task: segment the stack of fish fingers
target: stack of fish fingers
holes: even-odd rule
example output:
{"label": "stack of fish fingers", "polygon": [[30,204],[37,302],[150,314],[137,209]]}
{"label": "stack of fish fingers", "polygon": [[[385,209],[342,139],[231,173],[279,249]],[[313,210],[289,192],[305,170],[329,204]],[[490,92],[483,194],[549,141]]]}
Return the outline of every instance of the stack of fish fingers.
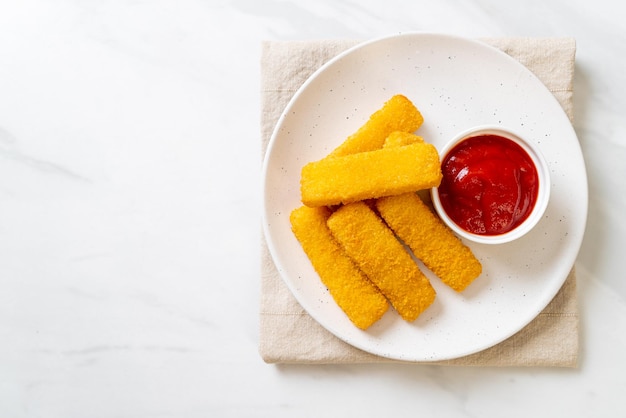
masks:
{"label": "stack of fish fingers", "polygon": [[322,160],[309,163],[303,167],[300,181],[303,206],[294,210],[290,217],[293,232],[334,300],[357,327],[367,329],[386,313],[389,303],[404,320],[414,321],[434,302],[437,293],[413,259],[411,252],[445,283],[460,293],[483,271],[481,265],[471,251],[449,230],[420,198],[416,192],[438,186],[442,177],[438,152],[435,147],[413,133],[424,123],[422,115],[409,99],[402,95],[395,95],[370,117],[367,122]]}

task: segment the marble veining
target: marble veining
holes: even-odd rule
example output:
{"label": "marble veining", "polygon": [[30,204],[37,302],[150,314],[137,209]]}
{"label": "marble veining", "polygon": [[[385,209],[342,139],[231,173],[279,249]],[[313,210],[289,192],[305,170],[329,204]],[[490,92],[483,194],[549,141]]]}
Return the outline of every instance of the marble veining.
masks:
{"label": "marble veining", "polygon": [[[626,285],[623,272],[626,201],[626,86],[622,77],[626,61],[626,34],[620,4],[612,0],[446,1],[321,0],[314,2],[270,0],[109,1],[103,2],[26,0],[0,3],[0,337],[0,416],[15,418],[182,417],[405,416],[496,417],[557,416],[586,417],[618,416],[625,413]],[[536,37],[573,36],[577,43],[574,95],[575,127],[585,159],[589,185],[589,214],[585,238],[577,262],[581,339],[580,366],[575,369],[508,369],[389,365],[265,365],[258,354],[259,247],[260,227],[259,61],[261,40],[366,39],[412,30],[449,33],[469,37],[531,36]]]}

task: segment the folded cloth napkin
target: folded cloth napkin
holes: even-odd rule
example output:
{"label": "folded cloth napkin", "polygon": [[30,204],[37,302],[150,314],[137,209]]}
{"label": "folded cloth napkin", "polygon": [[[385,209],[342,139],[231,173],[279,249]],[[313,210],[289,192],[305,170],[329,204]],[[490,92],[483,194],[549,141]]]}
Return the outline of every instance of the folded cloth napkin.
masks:
{"label": "folded cloth napkin", "polygon": [[[326,330],[303,310],[282,280],[274,265],[265,241],[261,242],[261,284],[259,353],[266,363],[305,363],[309,364],[395,362],[360,350],[344,342]],[[578,313],[575,272],[573,267],[561,290],[537,318],[515,335],[495,346],[477,353],[453,360],[426,363],[431,364],[486,366],[543,366],[576,367],[578,355]],[[310,75],[328,60],[357,43],[353,41],[324,40],[307,42],[264,42],[262,47],[261,66],[261,91],[262,95],[261,134],[263,156],[277,120],[294,93]],[[575,41],[570,38],[489,38],[482,41],[497,47],[518,60],[537,75],[558,100],[571,120],[575,48]]]}

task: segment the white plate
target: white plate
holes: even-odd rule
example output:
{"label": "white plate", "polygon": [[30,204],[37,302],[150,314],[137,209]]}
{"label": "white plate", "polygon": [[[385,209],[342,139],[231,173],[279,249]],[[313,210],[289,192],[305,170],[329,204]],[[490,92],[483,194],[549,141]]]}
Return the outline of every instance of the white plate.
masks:
{"label": "white plate", "polygon": [[[278,271],[303,308],[330,332],[353,346],[377,355],[400,360],[423,361],[452,359],[480,351],[501,342],[521,329],[540,313],[559,290],[573,265],[582,241],[587,215],[587,179],[580,146],[569,120],[555,98],[533,74],[518,62],[497,49],[476,41],[439,34],[409,33],[363,43],[334,58],[314,74],[296,93],[279,120],[271,139],[264,163],[264,232]],[[461,294],[455,293],[424,268],[438,294],[435,303],[413,323],[404,322],[393,309],[367,331],[358,330],[337,307],[290,230],[289,213],[300,204],[299,178],[303,164],[322,158],[362,125],[384,102],[397,93],[407,96],[422,111],[425,121],[417,133],[439,148],[460,131],[476,125],[493,124],[511,128],[539,144],[551,170],[552,182],[551,200],[544,216],[535,229],[519,241],[499,246],[471,245],[483,265],[484,273]]]}

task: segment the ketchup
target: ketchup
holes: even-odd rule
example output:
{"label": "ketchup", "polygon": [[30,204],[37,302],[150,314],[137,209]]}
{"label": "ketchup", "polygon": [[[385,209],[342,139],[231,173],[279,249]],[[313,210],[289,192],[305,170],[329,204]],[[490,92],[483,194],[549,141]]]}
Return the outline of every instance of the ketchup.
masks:
{"label": "ketchup", "polygon": [[451,219],[462,228],[472,233],[482,235],[499,235],[514,229],[528,217],[537,200],[539,182],[537,170],[530,156],[522,147],[510,139],[495,134],[482,134],[464,140],[451,149],[442,162],[443,179],[438,189],[440,200],[443,208]]}

